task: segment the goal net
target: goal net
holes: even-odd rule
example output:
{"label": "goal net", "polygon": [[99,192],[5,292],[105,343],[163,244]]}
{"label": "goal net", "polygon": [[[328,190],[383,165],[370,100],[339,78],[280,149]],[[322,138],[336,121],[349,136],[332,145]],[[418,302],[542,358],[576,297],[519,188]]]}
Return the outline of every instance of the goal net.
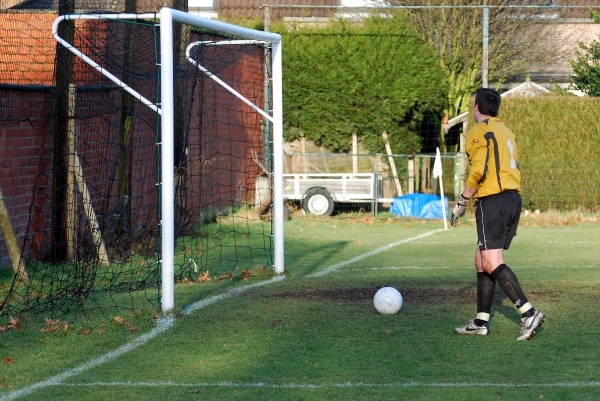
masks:
{"label": "goal net", "polygon": [[39,310],[56,317],[76,309],[137,308],[150,302],[169,312],[174,306],[174,284],[201,282],[208,279],[246,277],[260,270],[271,269],[278,274],[283,272],[283,205],[280,35],[248,29],[164,8],[159,13],[125,14],[64,15],[54,21],[53,34],[57,42],[55,77],[56,86],[52,106],[52,135],[42,149],[24,249],[25,275],[16,278],[2,305],[2,311]]}

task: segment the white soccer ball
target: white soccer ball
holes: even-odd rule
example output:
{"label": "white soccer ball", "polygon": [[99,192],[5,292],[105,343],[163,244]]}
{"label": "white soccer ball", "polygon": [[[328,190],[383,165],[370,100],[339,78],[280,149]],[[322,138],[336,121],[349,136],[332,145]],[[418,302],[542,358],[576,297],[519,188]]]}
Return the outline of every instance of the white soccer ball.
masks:
{"label": "white soccer ball", "polygon": [[402,296],[400,292],[396,289],[388,286],[389,287],[383,287],[377,291],[375,295],[373,300],[374,306],[377,311],[382,314],[395,314],[401,309],[403,302]]}

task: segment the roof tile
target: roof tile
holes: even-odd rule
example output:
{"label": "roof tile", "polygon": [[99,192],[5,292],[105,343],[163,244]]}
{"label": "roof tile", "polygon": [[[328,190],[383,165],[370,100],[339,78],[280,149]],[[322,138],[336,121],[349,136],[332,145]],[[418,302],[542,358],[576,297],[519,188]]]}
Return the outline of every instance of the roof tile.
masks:
{"label": "roof tile", "polygon": [[[264,17],[264,4],[274,5],[317,6],[338,6],[338,0],[242,0],[219,0],[218,13],[219,17],[230,18],[260,18]],[[286,8],[278,7],[271,8],[271,18],[280,19],[284,17],[329,17],[335,13],[335,9],[320,8],[322,9],[305,9],[293,7]]]}

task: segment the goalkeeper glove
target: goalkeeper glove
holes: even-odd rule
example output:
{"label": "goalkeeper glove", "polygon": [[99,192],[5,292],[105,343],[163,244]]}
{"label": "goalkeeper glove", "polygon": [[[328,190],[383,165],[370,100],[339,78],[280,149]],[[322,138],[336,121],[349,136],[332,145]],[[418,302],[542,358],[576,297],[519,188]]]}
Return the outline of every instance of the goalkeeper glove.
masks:
{"label": "goalkeeper glove", "polygon": [[465,214],[468,203],[470,199],[465,197],[461,194],[456,203],[453,209],[451,217],[451,225],[455,228],[458,224],[458,219]]}

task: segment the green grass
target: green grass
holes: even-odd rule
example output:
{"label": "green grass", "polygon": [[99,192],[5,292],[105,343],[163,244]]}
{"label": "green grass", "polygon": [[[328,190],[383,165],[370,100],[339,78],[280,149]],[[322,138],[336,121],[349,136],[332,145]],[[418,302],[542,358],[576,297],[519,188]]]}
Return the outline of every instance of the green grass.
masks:
{"label": "green grass", "polygon": [[[472,221],[464,220],[458,228],[443,229],[442,222],[343,215],[337,218],[295,218],[285,224],[286,279],[258,286],[271,278],[273,273],[256,269],[248,279],[220,280],[176,286],[176,323],[146,343],[114,358],[105,356],[156,328],[157,314],[146,310],[105,317],[85,316],[49,333],[42,317],[21,321],[22,329],[0,333],[0,355],[5,361],[0,371],[0,399],[47,400],[329,400],[600,400],[600,352],[597,345],[600,269],[599,228],[596,222],[583,219],[555,224],[525,218],[511,249],[505,253],[506,262],[516,273],[531,302],[549,317],[532,341],[517,342],[519,315],[498,289],[491,320],[491,336],[475,338],[455,335],[453,329],[475,315],[475,276],[472,264],[475,248],[475,229]],[[392,285],[402,292],[405,304],[397,315],[379,315],[371,303],[377,287]],[[207,305],[188,314],[185,306],[204,301]],[[95,358],[104,358],[104,362],[85,368]],[[230,292],[236,288],[248,288],[236,295]]]}

